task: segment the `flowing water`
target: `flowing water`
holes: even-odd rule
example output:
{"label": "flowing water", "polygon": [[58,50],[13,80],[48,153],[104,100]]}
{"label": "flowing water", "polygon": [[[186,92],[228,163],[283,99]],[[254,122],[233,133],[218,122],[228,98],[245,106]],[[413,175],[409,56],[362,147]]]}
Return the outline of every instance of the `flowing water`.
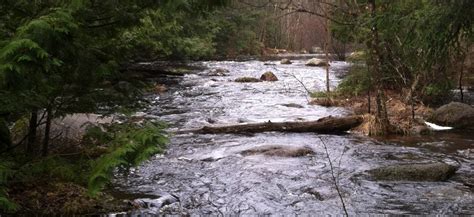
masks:
{"label": "flowing water", "polygon": [[[115,182],[115,188],[130,197],[158,197],[165,194],[172,194],[179,198],[179,202],[164,207],[159,211],[163,214],[220,215],[236,214],[249,215],[262,214],[297,215],[344,214],[331,173],[331,169],[324,144],[334,167],[333,171],[349,214],[474,214],[473,171],[474,132],[438,133],[428,137],[395,137],[376,140],[356,135],[323,135],[312,133],[270,133],[234,135],[228,134],[210,135],[182,134],[174,135],[165,154],[157,156],[135,169],[127,176],[118,176]],[[148,116],[167,122],[172,130],[196,128],[208,125],[247,123],[270,121],[295,121],[314,120],[328,116],[344,116],[351,113],[344,108],[328,108],[308,104],[308,91],[323,90],[325,86],[325,68],[304,66],[304,60],[297,60],[291,65],[281,65],[277,62],[267,65],[260,61],[232,62],[202,62],[208,69],[181,77],[170,77],[159,81],[170,87],[166,94],[149,96],[154,102],[146,112]],[[456,175],[447,182],[387,182],[371,181],[364,171],[386,165],[422,162],[444,162],[461,165]],[[280,157],[259,155],[245,156],[240,154],[243,150],[266,145],[275,145],[311,148],[316,154],[299,157]],[[258,77],[265,71],[273,71],[280,80],[275,82],[237,83],[232,80],[244,76]],[[335,87],[340,81],[337,75],[341,75],[350,66],[345,62],[333,62],[331,66],[331,86]],[[216,68],[229,69],[229,76],[209,76],[208,72]],[[145,215],[149,213],[158,213],[156,209],[143,209],[130,215]]]}

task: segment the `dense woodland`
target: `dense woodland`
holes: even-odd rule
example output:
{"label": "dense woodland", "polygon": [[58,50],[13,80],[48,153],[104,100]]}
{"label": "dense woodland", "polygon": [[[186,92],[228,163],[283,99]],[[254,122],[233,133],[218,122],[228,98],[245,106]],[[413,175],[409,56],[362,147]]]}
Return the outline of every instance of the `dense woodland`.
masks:
{"label": "dense woodland", "polygon": [[[124,171],[165,150],[169,135],[165,131],[166,123],[151,121],[138,122],[130,115],[147,104],[141,97],[152,87],[144,81],[136,78],[126,69],[132,64],[145,61],[181,61],[262,58],[281,52],[306,53],[319,46],[329,59],[353,61],[353,67],[338,89],[314,94],[337,103],[337,99],[350,97],[368,99],[368,109],[374,118],[372,134],[399,133],[388,113],[387,97],[397,96],[404,105],[413,109],[419,105],[438,105],[451,101],[453,89],[460,89],[462,98],[463,87],[473,85],[474,0],[407,0],[403,1],[381,0],[133,0],[40,0],[36,1],[16,0],[0,0],[0,207],[4,213],[25,212],[36,212],[34,206],[21,200],[33,191],[46,193],[53,183],[70,183],[84,191],[80,198],[85,198],[83,202],[95,204],[107,195],[101,193],[117,170]],[[53,120],[79,113],[113,115],[123,119],[120,123],[100,125],[89,129],[81,141],[56,139]],[[79,203],[43,211],[71,213],[108,211],[116,207],[85,211]]]}

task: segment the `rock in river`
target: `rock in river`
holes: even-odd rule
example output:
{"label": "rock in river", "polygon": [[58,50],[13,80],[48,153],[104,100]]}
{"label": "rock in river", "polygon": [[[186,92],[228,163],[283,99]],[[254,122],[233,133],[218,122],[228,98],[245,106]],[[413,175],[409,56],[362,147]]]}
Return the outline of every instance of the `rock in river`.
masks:
{"label": "rock in river", "polygon": [[286,104],[280,104],[283,106],[291,108],[303,108],[305,107],[299,104],[293,103],[288,103]]}
{"label": "rock in river", "polygon": [[474,128],[474,108],[469,105],[457,102],[452,102],[442,106],[436,110],[431,116],[430,121],[440,125],[449,126],[456,128]]}
{"label": "rock in river", "polygon": [[313,59],[308,60],[305,65],[308,66],[327,66],[328,64],[328,62],[327,61],[315,58],[311,58]]}
{"label": "rock in river", "polygon": [[229,70],[222,68],[217,68],[215,69],[214,69],[210,71],[209,70],[208,76],[227,76],[229,74]]}
{"label": "rock in river", "polygon": [[382,167],[368,171],[371,176],[376,180],[383,181],[415,181],[419,182],[424,181],[429,181],[433,182],[438,181],[445,181],[455,174],[457,167],[444,163],[427,163],[423,164],[411,164],[395,165]]}
{"label": "rock in river", "polygon": [[260,80],[265,81],[278,81],[278,79],[275,74],[270,71],[268,71],[261,75]]}
{"label": "rock in river", "polygon": [[263,146],[250,149],[241,152],[241,154],[245,156],[252,155],[256,155],[261,154],[269,156],[288,157],[299,157],[308,155],[314,153],[314,151],[308,147],[293,147],[289,146],[273,145],[265,145],[267,146]]}
{"label": "rock in river", "polygon": [[281,60],[280,63],[281,64],[292,64],[291,60],[290,60],[286,58],[285,58]]}
{"label": "rock in river", "polygon": [[179,198],[171,194],[166,194],[156,199],[147,199],[149,198],[136,199],[132,201],[129,201],[130,205],[136,208],[151,208],[158,209],[158,210],[162,207],[166,205],[172,204],[178,202],[179,202]]}
{"label": "rock in river", "polygon": [[236,79],[235,78],[235,82],[246,83],[257,82],[261,82],[261,80],[256,78],[250,77],[241,77]]}

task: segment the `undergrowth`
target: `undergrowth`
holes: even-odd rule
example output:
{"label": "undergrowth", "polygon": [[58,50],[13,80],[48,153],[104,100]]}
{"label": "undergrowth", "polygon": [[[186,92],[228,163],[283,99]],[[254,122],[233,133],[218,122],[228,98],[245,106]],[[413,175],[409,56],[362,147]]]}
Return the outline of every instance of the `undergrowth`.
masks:
{"label": "undergrowth", "polygon": [[[20,206],[11,200],[9,193],[12,189],[16,189],[23,185],[31,185],[35,183],[74,183],[80,186],[87,186],[89,196],[96,197],[112,179],[115,172],[122,171],[127,171],[130,167],[137,166],[141,163],[157,153],[161,153],[165,150],[168,138],[164,130],[164,124],[148,121],[142,123],[127,122],[121,123],[100,125],[89,128],[83,140],[84,146],[81,152],[70,155],[66,154],[58,154],[43,158],[32,158],[21,153],[8,153],[0,156],[0,213],[12,213],[19,210]],[[101,150],[98,154],[90,150]]]}

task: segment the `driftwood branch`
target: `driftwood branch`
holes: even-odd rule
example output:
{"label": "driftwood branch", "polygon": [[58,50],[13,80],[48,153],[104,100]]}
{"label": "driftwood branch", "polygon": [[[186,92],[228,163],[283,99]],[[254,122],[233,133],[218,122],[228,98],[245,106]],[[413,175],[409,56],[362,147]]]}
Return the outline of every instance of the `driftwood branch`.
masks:
{"label": "driftwood branch", "polygon": [[362,122],[362,117],[358,116],[340,117],[333,117],[329,116],[329,117],[322,118],[316,121],[288,122],[272,122],[256,123],[232,125],[220,126],[206,126],[199,129],[184,130],[175,132],[173,132],[178,134],[187,133],[212,134],[228,134],[251,133],[257,133],[273,131],[284,132],[294,132],[298,133],[311,132],[317,133],[338,134],[343,133],[361,124]]}

